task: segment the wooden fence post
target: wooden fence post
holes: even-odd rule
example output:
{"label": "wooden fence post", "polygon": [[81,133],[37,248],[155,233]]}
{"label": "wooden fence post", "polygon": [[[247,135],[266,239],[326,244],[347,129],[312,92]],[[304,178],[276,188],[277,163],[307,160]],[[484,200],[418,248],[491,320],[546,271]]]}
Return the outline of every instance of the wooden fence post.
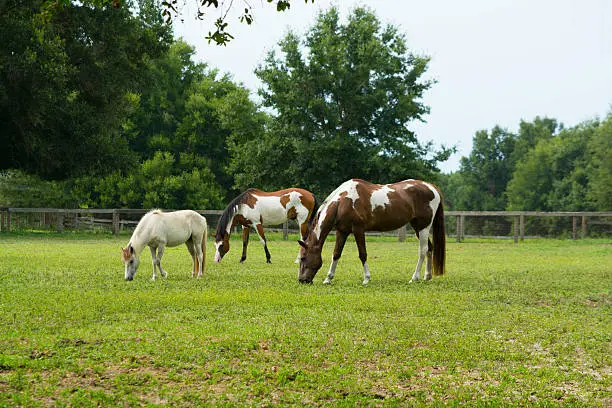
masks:
{"label": "wooden fence post", "polygon": [[519,231],[519,216],[514,216],[513,226],[514,228],[514,242],[517,243],[518,243]]}
{"label": "wooden fence post", "polygon": [[460,218],[461,218],[460,223],[461,236],[461,240],[465,240],[465,215],[461,215]]}
{"label": "wooden fence post", "polygon": [[581,238],[584,239],[586,238],[587,228],[587,221],[586,216],[583,215],[582,217],[581,224]]}
{"label": "wooden fence post", "polygon": [[119,213],[117,209],[113,209],[112,216],[112,227],[114,236],[117,237],[119,234],[120,224],[120,220]]}
{"label": "wooden fence post", "polygon": [[283,240],[288,240],[288,221],[286,220],[283,225]]}
{"label": "wooden fence post", "polygon": [[575,240],[577,239],[577,226],[578,218],[577,216],[573,216],[572,219],[572,239]]}
{"label": "wooden fence post", "polygon": [[405,224],[404,226],[398,229],[398,240],[399,242],[403,242],[406,240],[407,228]]}
{"label": "wooden fence post", "polygon": [[457,236],[456,238],[456,242],[460,243],[461,241],[461,216],[457,215],[456,218],[456,232]]}
{"label": "wooden fence post", "polygon": [[520,241],[524,241],[525,220],[525,218],[524,214],[521,214],[520,217],[519,223],[519,227]]}
{"label": "wooden fence post", "polygon": [[0,232],[1,232],[5,231],[6,227],[5,218],[6,213],[8,213],[8,208],[4,207],[3,207],[1,208],[0,209]]}
{"label": "wooden fence post", "polygon": [[58,211],[56,220],[57,224],[57,232],[61,233],[63,232],[64,216],[65,216],[63,212],[59,212]]}

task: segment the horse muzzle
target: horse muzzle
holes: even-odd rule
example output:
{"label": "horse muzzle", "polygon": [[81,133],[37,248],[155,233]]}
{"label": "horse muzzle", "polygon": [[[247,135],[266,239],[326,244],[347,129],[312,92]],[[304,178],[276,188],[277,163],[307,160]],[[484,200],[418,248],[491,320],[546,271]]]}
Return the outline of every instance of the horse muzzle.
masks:
{"label": "horse muzzle", "polygon": [[313,280],[311,279],[305,279],[301,278],[303,279],[298,279],[300,284],[312,284],[313,282]]}

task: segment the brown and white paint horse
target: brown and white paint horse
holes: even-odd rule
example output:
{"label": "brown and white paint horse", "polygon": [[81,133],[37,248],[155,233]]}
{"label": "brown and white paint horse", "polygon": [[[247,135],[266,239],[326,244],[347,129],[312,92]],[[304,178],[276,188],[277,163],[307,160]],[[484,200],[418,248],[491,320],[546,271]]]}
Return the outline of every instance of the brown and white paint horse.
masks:
{"label": "brown and white paint horse", "polygon": [[[230,249],[229,237],[233,227],[238,223],[243,226],[243,250],[240,262],[246,261],[247,248],[251,227],[255,227],[265,251],[267,263],[271,263],[271,256],[268,249],[263,227],[282,224],[289,219],[296,220],[300,227],[300,233],[302,240],[306,239],[309,231],[308,223],[318,208],[318,204],[313,194],[306,190],[298,188],[292,188],[271,192],[267,192],[256,189],[250,188],[237,197],[225,208],[218,222],[215,240],[216,251],[215,262],[220,262],[223,257]],[[300,247],[296,261],[298,262],[303,251]]]}
{"label": "brown and white paint horse", "polygon": [[[414,229],[419,240],[419,259],[411,281],[419,281],[421,267],[426,257],[427,263],[424,279],[429,280],[433,274],[440,275],[444,274],[445,250],[444,213],[441,195],[437,187],[427,182],[416,180],[408,180],[386,185],[373,184],[359,179],[352,179],[345,182],[329,195],[319,209],[311,224],[312,228],[306,240],[298,241],[306,251],[301,259],[298,279],[302,283],[312,283],[314,277],[322,265],[321,251],[326,238],[332,229],[336,229],[336,240],[332,263],[324,283],[330,284],[334,276],[337,264],[349,234],[353,232],[364,271],[364,286],[370,281],[370,273],[367,263],[365,231],[388,231],[397,229],[409,223]],[[433,232],[433,244],[428,238]]]}

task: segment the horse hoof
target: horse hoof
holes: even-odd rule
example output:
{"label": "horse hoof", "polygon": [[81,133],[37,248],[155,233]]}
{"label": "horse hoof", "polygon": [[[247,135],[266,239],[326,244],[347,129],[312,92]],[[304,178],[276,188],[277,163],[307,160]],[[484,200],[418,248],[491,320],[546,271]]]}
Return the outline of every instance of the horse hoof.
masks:
{"label": "horse hoof", "polygon": [[331,280],[326,278],[323,283],[323,284],[327,285],[331,285]]}
{"label": "horse hoof", "polygon": [[367,286],[369,282],[369,280],[364,280],[363,282],[363,286]]}
{"label": "horse hoof", "polygon": [[268,258],[267,263],[270,264],[271,264],[271,262]]}

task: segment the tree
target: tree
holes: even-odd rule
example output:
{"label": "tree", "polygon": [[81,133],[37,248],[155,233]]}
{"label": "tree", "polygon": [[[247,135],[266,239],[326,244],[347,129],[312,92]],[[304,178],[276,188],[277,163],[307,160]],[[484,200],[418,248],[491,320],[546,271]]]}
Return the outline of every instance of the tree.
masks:
{"label": "tree", "polygon": [[531,122],[526,122],[521,120],[519,127],[519,132],[516,138],[515,146],[511,155],[512,167],[541,141],[550,139],[564,127],[554,119],[546,117],[542,118],[538,116]]}
{"label": "tree", "polygon": [[551,211],[588,211],[595,210],[595,206],[588,199],[588,186],[589,176],[587,169],[591,166],[592,158],[588,148],[596,132],[600,125],[598,121],[588,121],[571,128],[562,130],[558,135],[552,138],[542,140],[518,162],[512,180],[507,184],[508,210]]}
{"label": "tree", "polygon": [[345,24],[341,24],[337,8],[321,13],[303,40],[294,33],[288,33],[279,44],[281,56],[271,51],[256,73],[265,86],[260,92],[264,104],[273,114],[263,139],[255,139],[233,148],[231,168],[236,172],[236,184],[243,188],[251,184],[268,189],[292,185],[300,185],[319,193],[327,193],[347,178],[358,177],[381,182],[388,182],[410,177],[429,178],[437,171],[436,163],[448,156],[448,151],[431,152],[431,144],[421,145],[407,126],[412,120],[420,120],[429,110],[420,99],[434,81],[423,79],[429,59],[409,53],[404,36],[392,25],[383,26],[374,14],[366,8],[355,8]]}
{"label": "tree", "polygon": [[74,195],[79,198],[78,207],[94,207],[111,208],[120,207],[135,208],[196,209],[213,209],[220,208],[223,204],[223,191],[216,181],[207,164],[188,154],[183,155],[177,160],[170,152],[158,152],[150,159],[146,160],[139,166],[126,175],[116,172],[107,176],[100,180],[86,177],[77,180],[73,189]]}
{"label": "tree", "polygon": [[43,4],[42,0],[26,0],[0,12],[0,28],[3,40],[0,44],[0,131],[3,145],[8,147],[0,151],[0,169],[17,168],[44,178],[57,180],[87,174],[104,174],[111,168],[127,169],[135,163],[129,152],[129,148],[121,132],[124,119],[135,108],[133,95],[148,85],[147,61],[165,52],[172,38],[171,33],[155,13],[143,8],[143,16],[134,16],[127,10],[96,8],[71,3],[52,15],[47,24],[43,24],[36,12]]}
{"label": "tree", "polygon": [[130,146],[143,159],[151,159],[159,151],[171,153],[175,160],[179,160],[181,155],[188,154],[193,156],[210,169],[225,192],[230,192],[234,182],[232,175],[228,172],[229,158],[228,144],[241,143],[244,139],[259,138],[263,131],[262,116],[257,107],[249,98],[249,90],[233,82],[229,74],[221,75],[216,69],[210,69],[204,64],[194,63],[192,59],[195,52],[193,47],[181,41],[177,41],[171,46],[167,55],[152,62],[151,69],[156,86],[146,90],[139,96],[139,107],[130,117],[126,131],[129,136]]}
{"label": "tree", "polygon": [[478,131],[474,136],[472,150],[469,157],[461,157],[459,174],[461,187],[454,198],[454,210],[501,210],[505,208],[505,192],[506,186],[511,177],[513,169],[513,164],[510,158],[514,149],[515,137],[512,133],[496,125],[490,132],[485,130]]}
{"label": "tree", "polygon": [[586,169],[588,180],[588,190],[587,197],[598,211],[608,211],[612,210],[612,110],[606,118],[595,131],[587,147],[591,160]]}
{"label": "tree", "polygon": [[[230,11],[235,7],[244,6],[244,11],[239,14],[238,20],[243,23],[250,25],[255,19],[252,6],[248,1],[243,0],[241,6],[235,5],[231,0],[228,5],[222,0],[221,3],[217,0],[194,0],[193,3],[197,4],[196,18],[203,20],[207,15],[208,10],[212,7],[218,10],[221,4],[220,16],[214,22],[215,29],[214,33],[210,31],[205,38],[210,42],[213,41],[218,45],[226,45],[234,38],[227,29],[229,24],[227,21]],[[168,24],[171,24],[172,20],[178,17],[182,18],[181,2],[178,0],[163,0],[161,3],[164,8],[162,14]],[[130,0],[82,0],[82,4],[89,7],[108,8],[129,8],[130,4]],[[72,5],[72,0],[48,0],[42,9],[43,15],[53,15],[55,10]],[[291,0],[266,0],[269,5],[273,3],[277,11],[281,12],[291,8]],[[309,1],[314,4],[314,0]],[[308,4],[308,0],[304,1]]]}

